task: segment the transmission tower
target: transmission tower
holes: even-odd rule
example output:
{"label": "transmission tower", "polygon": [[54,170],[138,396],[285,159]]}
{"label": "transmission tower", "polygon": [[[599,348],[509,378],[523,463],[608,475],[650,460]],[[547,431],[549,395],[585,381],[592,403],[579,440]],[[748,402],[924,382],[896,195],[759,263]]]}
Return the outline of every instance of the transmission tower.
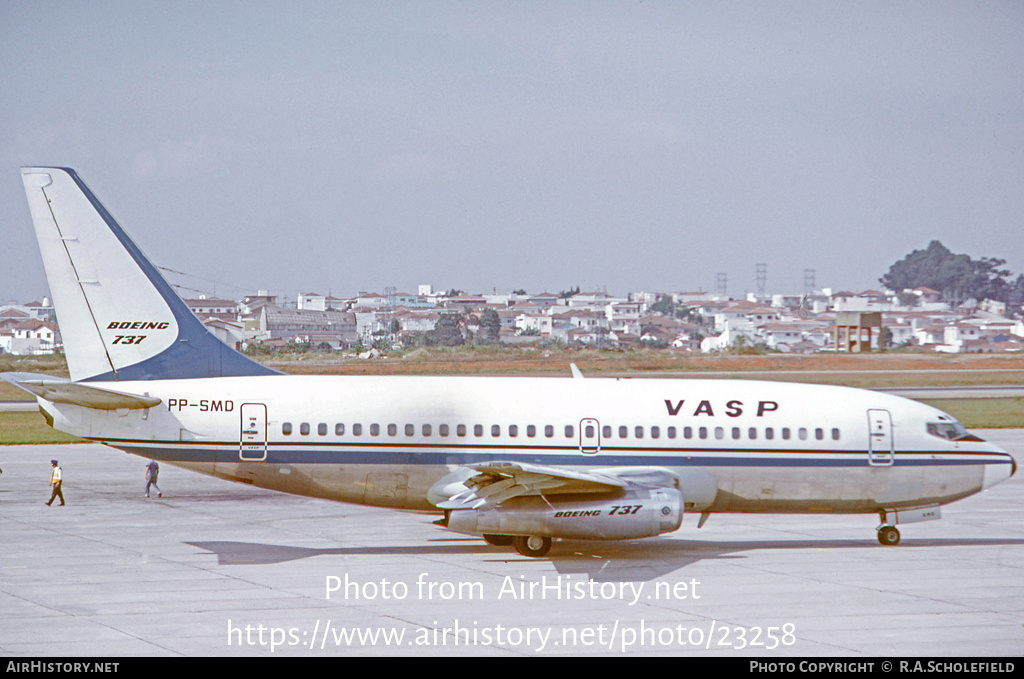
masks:
{"label": "transmission tower", "polygon": [[384,288],[384,294],[386,298],[386,303],[384,317],[384,328],[385,348],[390,349],[396,338],[392,333],[393,322],[395,315],[395,308],[397,292],[397,287],[389,286]]}
{"label": "transmission tower", "polygon": [[766,293],[767,273],[767,265],[764,263],[757,263],[756,268],[757,294],[759,297],[763,297]]}
{"label": "transmission tower", "polygon": [[719,295],[723,296],[723,297],[727,295],[727,273],[721,272],[717,274],[717,290]]}
{"label": "transmission tower", "polygon": [[816,287],[815,277],[816,271],[815,269],[805,269],[803,273],[804,277],[804,293],[806,297],[810,297],[813,294]]}

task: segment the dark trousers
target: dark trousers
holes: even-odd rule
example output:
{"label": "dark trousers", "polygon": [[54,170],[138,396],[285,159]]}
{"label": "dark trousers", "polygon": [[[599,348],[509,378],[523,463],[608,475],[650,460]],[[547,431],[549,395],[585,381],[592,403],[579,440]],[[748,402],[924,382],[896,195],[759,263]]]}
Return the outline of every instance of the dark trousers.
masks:
{"label": "dark trousers", "polygon": [[50,500],[46,503],[49,507],[55,498],[59,497],[62,507],[65,503],[65,501],[61,489],[61,482],[57,482],[53,487],[53,489]]}

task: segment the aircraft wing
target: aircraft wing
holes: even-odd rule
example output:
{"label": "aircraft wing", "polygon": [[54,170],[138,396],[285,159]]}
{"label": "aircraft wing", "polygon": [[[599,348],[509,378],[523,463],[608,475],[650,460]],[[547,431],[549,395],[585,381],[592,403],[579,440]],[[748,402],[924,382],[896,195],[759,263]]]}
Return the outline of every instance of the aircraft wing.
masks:
{"label": "aircraft wing", "polygon": [[630,479],[629,470],[594,470],[582,471],[560,467],[520,462],[488,462],[469,465],[440,481],[432,490],[448,498],[437,503],[438,507],[444,509],[475,509],[486,505],[495,506],[514,497],[527,495],[575,493],[595,493],[619,491],[641,483],[645,485],[653,481],[658,485],[673,485],[676,477],[666,470],[662,473],[652,476],[650,468],[644,472],[644,479]]}
{"label": "aircraft wing", "polygon": [[1,373],[0,379],[53,403],[65,403],[103,410],[151,408],[162,402],[160,398],[127,394],[71,381],[67,379],[24,373]]}

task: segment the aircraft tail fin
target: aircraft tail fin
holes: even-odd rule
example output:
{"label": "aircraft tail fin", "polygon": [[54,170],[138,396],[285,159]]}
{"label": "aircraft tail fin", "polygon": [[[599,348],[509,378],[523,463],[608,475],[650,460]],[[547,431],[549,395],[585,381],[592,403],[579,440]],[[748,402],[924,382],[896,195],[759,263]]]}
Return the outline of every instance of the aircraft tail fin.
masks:
{"label": "aircraft tail fin", "polygon": [[205,328],[74,171],[66,168],[22,167],[22,177],[62,336],[71,377],[75,381],[122,381],[278,374],[224,344]]}

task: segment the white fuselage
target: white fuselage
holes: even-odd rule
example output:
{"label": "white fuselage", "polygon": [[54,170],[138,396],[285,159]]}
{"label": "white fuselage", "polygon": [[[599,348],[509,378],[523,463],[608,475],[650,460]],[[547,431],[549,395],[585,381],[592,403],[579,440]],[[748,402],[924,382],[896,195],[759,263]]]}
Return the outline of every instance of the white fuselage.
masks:
{"label": "white fuselage", "polygon": [[473,462],[515,461],[589,470],[628,467],[665,469],[678,476],[687,512],[868,512],[943,504],[970,495],[1013,474],[1013,459],[995,446],[973,438],[957,441],[930,433],[927,425],[953,419],[931,406],[886,394],[850,388],[746,380],[468,377],[341,377],[261,376],[102,383],[118,391],[161,398],[162,404],[148,409],[102,411],[73,405],[44,403],[57,428],[140,455],[221,477],[281,491],[357,503],[437,511],[430,487],[457,468]]}

